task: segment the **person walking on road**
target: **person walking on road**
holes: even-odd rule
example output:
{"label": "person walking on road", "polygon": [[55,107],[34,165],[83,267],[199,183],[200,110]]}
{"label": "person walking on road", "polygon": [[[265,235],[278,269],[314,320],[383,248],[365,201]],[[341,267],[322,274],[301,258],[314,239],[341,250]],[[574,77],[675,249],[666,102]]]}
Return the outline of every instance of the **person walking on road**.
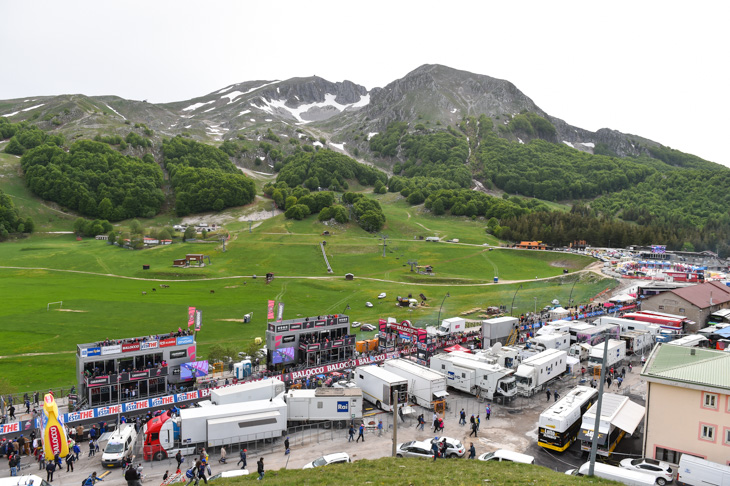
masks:
{"label": "person walking on road", "polygon": [[477,437],[478,427],[476,423],[476,421],[474,421],[471,425],[472,430],[469,436],[471,437],[473,434],[476,438]]}
{"label": "person walking on road", "polygon": [[284,443],[285,451],[285,455],[288,455],[290,452],[290,444],[289,437],[287,436]]}
{"label": "person walking on road", "polygon": [[476,453],[475,448],[473,442],[470,442],[469,454],[468,459],[475,459],[475,455]]}
{"label": "person walking on road", "polygon": [[66,472],[74,472],[74,464],[75,458],[73,454],[74,453],[70,453],[66,456],[65,461],[66,459],[67,468]]}
{"label": "person walking on road", "polygon": [[433,442],[431,447],[433,455],[433,460],[435,461],[439,456],[440,455],[439,450],[439,445],[438,440],[437,442],[438,437],[436,437]]}
{"label": "person walking on road", "polygon": [[179,472],[181,468],[181,466],[184,461],[184,459],[182,453],[178,450],[177,455],[176,453],[175,457],[177,464],[177,471]]}
{"label": "person walking on road", "polygon": [[348,442],[352,441],[354,438],[355,431],[354,430],[354,426],[352,425],[351,424],[348,432],[349,438]]}
{"label": "person walking on road", "polygon": [[545,401],[549,402],[551,397],[551,392],[548,388],[546,391],[546,396],[547,400]]}
{"label": "person walking on road", "polygon": [[460,412],[460,417],[459,424],[463,426],[464,425],[466,425],[466,415],[464,409],[462,408]]}
{"label": "person walking on road", "polygon": [[491,407],[490,404],[487,404],[486,407],[486,416],[487,420],[490,420],[491,411]]}
{"label": "person walking on road", "polygon": [[259,474],[258,480],[263,480],[265,472],[264,467],[264,460],[262,456],[257,463],[257,470]]}
{"label": "person walking on road", "polygon": [[557,402],[559,398],[559,394],[556,390],[554,393],[554,402]]}
{"label": "person walking on road", "polygon": [[56,469],[56,465],[54,461],[49,461],[47,465],[46,464],[47,477],[46,481],[48,482],[52,482],[53,480],[53,474]]}
{"label": "person walking on road", "polygon": [[434,428],[433,432],[435,433],[439,431],[440,426],[440,422],[438,417],[437,416],[434,420]]}
{"label": "person walking on road", "polygon": [[377,427],[379,437],[382,436],[383,432],[383,425],[382,420],[379,420]]}
{"label": "person walking on road", "polygon": [[425,425],[425,419],[423,414],[420,414],[418,418],[418,422],[416,426],[417,430],[419,427],[423,432]]}
{"label": "person walking on road", "polygon": [[221,447],[219,463],[226,464],[226,457],[227,453],[225,447]]}
{"label": "person walking on road", "polygon": [[481,422],[480,417],[480,415],[477,415],[475,422],[476,422],[477,430],[478,431],[479,431]]}
{"label": "person walking on road", "polygon": [[362,439],[364,443],[364,424],[361,424],[359,428],[358,435],[356,442],[359,442],[361,438]]}
{"label": "person walking on road", "polygon": [[124,474],[124,477],[127,482],[127,486],[141,486],[141,479],[140,474],[134,466],[131,463]]}
{"label": "person walking on road", "polygon": [[95,445],[94,440],[90,438],[89,441],[89,457],[91,457],[95,455]]}

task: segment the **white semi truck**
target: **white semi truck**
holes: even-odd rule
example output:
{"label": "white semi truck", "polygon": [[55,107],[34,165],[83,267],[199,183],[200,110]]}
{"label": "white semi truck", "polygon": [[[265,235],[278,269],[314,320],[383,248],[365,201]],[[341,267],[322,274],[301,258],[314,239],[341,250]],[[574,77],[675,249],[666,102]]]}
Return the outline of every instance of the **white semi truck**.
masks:
{"label": "white semi truck", "polygon": [[249,401],[262,400],[267,400],[279,396],[285,392],[285,385],[280,379],[273,378],[258,381],[248,382],[220,388],[212,390],[210,396],[210,402],[215,405],[222,405]]}
{"label": "white semi truck", "polygon": [[515,376],[517,383],[517,393],[523,396],[531,396],[544,388],[546,384],[562,375],[567,370],[567,352],[555,349],[549,349],[525,360],[518,366]]}
{"label": "white semi truck", "polygon": [[588,361],[589,366],[594,367],[599,367],[605,364],[607,367],[617,367],[626,357],[626,342],[622,340],[609,339],[608,344],[607,357],[606,364],[603,361],[605,342],[595,345],[591,349]]}
{"label": "white semi truck", "polygon": [[361,388],[330,388],[321,387],[314,389],[289,390],[284,396],[287,406],[288,420],[290,425],[298,423],[318,421],[343,421],[362,418],[363,394]]}
{"label": "white semi truck", "polygon": [[621,340],[626,342],[626,354],[639,354],[653,345],[654,339],[652,335],[648,331],[642,330],[634,330],[630,331],[622,332],[620,336]]}
{"label": "white semi truck", "polygon": [[442,400],[448,395],[447,388],[447,380],[445,375],[429,368],[405,359],[390,359],[383,362],[383,368],[407,380],[410,399],[418,405],[431,409],[434,401]]}
{"label": "white semi truck", "polygon": [[408,394],[408,380],[397,375],[376,365],[367,365],[355,368],[355,382],[358,387],[362,389],[364,399],[374,404],[376,408],[392,412],[394,403],[406,402]]}
{"label": "white semi truck", "polygon": [[462,356],[456,356],[452,353],[432,356],[430,360],[430,368],[446,375],[448,386],[478,396],[492,400],[496,396],[503,396],[508,399],[514,396],[516,392],[514,370],[497,365],[488,363],[476,358],[469,358]]}

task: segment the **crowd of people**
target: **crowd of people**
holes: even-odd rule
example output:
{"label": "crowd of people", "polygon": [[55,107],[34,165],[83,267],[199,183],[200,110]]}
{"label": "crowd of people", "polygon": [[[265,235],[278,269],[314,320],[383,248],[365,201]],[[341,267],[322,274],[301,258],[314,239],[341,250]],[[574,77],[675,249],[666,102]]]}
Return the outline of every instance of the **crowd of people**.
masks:
{"label": "crowd of people", "polygon": [[174,331],[167,334],[162,334],[123,339],[116,340],[107,338],[104,340],[94,344],[98,347],[102,347],[126,344],[132,344],[153,341],[158,341],[166,339],[193,335],[193,331],[189,329],[184,329],[180,326],[177,331]]}

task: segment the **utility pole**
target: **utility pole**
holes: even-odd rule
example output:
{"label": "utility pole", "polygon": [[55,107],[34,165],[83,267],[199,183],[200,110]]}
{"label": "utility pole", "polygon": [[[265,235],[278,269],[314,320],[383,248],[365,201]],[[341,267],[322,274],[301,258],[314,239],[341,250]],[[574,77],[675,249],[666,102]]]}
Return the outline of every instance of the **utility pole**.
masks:
{"label": "utility pole", "polygon": [[522,284],[520,284],[520,285],[516,290],[513,297],[512,303],[510,309],[510,316],[514,315],[513,314],[514,302],[518,291],[523,288]]}
{"label": "utility pole", "polygon": [[590,462],[588,476],[593,476],[598,444],[599,429],[601,417],[602,399],[607,358],[608,348],[610,337],[610,333],[605,333],[604,342],[603,360],[601,365],[601,369],[598,394],[598,399],[596,407],[596,417],[594,423],[594,427],[590,455]]}

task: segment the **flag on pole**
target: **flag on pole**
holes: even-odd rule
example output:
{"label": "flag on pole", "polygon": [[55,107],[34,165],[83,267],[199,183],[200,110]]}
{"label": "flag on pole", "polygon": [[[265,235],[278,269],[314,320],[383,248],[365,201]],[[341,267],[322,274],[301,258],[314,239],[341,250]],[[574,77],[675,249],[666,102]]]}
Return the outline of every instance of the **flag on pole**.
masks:
{"label": "flag on pole", "polygon": [[202,322],[202,311],[200,310],[196,310],[195,313],[195,331],[199,331],[201,330]]}
{"label": "flag on pole", "polygon": [[194,325],[195,321],[195,314],[196,308],[194,307],[189,307],[188,312],[189,313],[188,320],[188,327],[190,327]]}
{"label": "flag on pole", "polygon": [[274,313],[275,300],[268,300],[268,309],[267,318],[268,320],[272,320],[275,318]]}
{"label": "flag on pole", "polygon": [[277,322],[281,322],[283,318],[284,307],[284,303],[279,301],[278,308]]}

